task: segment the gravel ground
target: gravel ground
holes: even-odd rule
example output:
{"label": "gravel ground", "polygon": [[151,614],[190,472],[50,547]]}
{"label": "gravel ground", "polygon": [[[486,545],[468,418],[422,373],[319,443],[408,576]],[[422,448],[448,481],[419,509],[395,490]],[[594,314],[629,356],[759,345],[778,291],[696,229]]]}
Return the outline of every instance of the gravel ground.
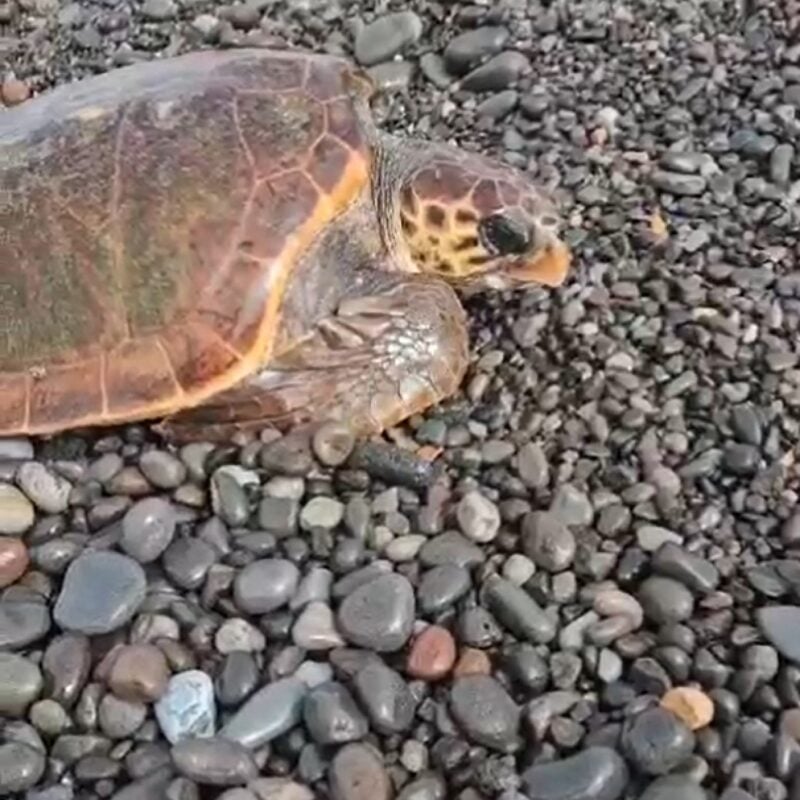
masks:
{"label": "gravel ground", "polygon": [[[345,461],[335,429],[309,442],[292,437],[168,451],[142,427],[42,442],[0,441],[0,796],[42,800],[80,798],[274,800],[444,800],[796,800],[800,799],[800,469],[797,464],[800,412],[800,4],[795,0],[665,0],[463,3],[419,0],[410,4],[256,0],[223,7],[207,0],[97,1],[3,0],[0,4],[0,48],[9,67],[0,92],[9,105],[56,83],[132,62],[204,46],[289,43],[355,54],[390,91],[375,110],[385,126],[482,148],[537,173],[564,200],[579,266],[560,290],[470,299],[474,361],[462,395],[387,436],[383,444],[358,444]],[[433,463],[413,454],[418,444],[444,450]]]}

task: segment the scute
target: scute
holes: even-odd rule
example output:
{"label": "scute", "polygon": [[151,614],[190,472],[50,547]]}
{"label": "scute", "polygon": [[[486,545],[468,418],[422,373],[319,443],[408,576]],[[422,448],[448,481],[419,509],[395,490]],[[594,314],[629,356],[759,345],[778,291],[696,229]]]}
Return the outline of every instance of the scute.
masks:
{"label": "scute", "polygon": [[355,199],[368,177],[368,148],[347,94],[346,63],[332,57],[266,50],[207,51],[123,68],[81,83],[66,85],[4,113],[0,121],[0,433],[42,433],[65,428],[155,417],[191,406],[223,390],[268,358],[282,298],[295,261],[316,235]]}

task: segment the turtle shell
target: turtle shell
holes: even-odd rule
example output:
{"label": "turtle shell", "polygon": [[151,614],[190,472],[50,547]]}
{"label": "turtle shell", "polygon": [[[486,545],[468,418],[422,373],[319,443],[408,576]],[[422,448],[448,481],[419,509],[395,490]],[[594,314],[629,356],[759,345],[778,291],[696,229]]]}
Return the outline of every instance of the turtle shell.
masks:
{"label": "turtle shell", "polygon": [[0,435],[49,433],[70,428],[154,418],[195,405],[240,380],[269,359],[286,286],[299,257],[319,233],[358,196],[368,178],[369,147],[351,101],[348,63],[332,57],[260,49],[198,52],[163,61],[138,64],[58,88],[0,115]]}

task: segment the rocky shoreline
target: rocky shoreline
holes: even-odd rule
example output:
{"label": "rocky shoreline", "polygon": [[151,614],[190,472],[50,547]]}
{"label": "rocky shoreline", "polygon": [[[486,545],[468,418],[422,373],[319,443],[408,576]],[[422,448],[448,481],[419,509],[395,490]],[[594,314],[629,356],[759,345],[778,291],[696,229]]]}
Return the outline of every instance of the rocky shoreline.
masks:
{"label": "rocky shoreline", "polygon": [[201,800],[445,800],[800,800],[800,530],[798,444],[800,437],[800,6],[795,2],[627,2],[386,3],[172,0],[77,2],[0,1],[0,47],[5,61],[0,96],[8,106],[66,80],[199,47],[298,46],[352,55],[387,89],[375,112],[384,127],[482,149],[536,174],[563,202],[578,266],[564,288],[469,298],[473,360],[462,394],[376,442],[352,442],[332,425],[311,440],[295,435],[168,449],[142,425],[40,441],[0,440],[0,796],[30,800]]}

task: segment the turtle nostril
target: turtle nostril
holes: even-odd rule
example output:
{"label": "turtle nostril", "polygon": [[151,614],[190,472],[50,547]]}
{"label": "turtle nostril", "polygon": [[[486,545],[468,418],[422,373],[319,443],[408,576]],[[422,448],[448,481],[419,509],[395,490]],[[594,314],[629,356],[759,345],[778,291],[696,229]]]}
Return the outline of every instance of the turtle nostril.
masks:
{"label": "turtle nostril", "polygon": [[533,228],[533,238],[534,246],[538,249],[545,248],[552,245],[556,239],[558,231],[558,220],[554,217],[550,216],[547,216],[535,221]]}
{"label": "turtle nostril", "polygon": [[558,220],[556,216],[550,215],[545,215],[539,220],[539,224],[543,227],[547,229],[556,229],[558,226]]}

